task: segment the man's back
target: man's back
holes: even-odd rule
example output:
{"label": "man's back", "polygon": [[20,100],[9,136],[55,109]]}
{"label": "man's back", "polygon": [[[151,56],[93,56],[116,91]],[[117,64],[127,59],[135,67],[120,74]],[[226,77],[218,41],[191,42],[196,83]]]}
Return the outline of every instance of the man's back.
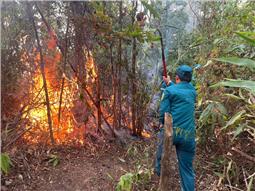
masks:
{"label": "man's back", "polygon": [[180,82],[182,83],[175,84],[170,86],[165,89],[162,99],[160,107],[160,117],[162,121],[165,114],[163,113],[168,112],[172,114],[173,120],[173,127],[175,128],[179,128],[191,131],[194,131],[195,124],[194,119],[195,102],[196,98],[196,93],[195,89],[190,83],[186,82]]}
{"label": "man's back", "polygon": [[170,102],[170,113],[172,114],[173,120],[173,127],[178,127],[187,130],[194,130],[195,123],[194,121],[195,99],[196,101],[196,92],[193,86],[189,83],[185,82],[181,82],[181,83],[168,87],[166,90],[170,92],[170,98],[169,96]]}

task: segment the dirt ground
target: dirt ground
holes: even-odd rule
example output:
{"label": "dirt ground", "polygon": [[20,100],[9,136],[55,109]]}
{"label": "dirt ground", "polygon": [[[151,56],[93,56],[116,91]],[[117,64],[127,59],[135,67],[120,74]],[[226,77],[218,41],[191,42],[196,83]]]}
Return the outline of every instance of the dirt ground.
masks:
{"label": "dirt ground", "polygon": [[[122,157],[124,153],[122,149],[113,145],[108,145],[97,147],[66,147],[62,146],[51,150],[43,148],[23,148],[23,152],[16,152],[16,160],[13,162],[14,166],[8,176],[2,177],[2,185],[4,184],[3,190],[34,190],[43,191],[41,190],[50,191],[62,191],[64,190],[69,191],[89,190],[93,191],[102,190],[113,190],[120,175],[123,174],[130,169],[130,164],[126,162],[122,162],[120,157]],[[58,156],[59,160],[59,164],[55,167],[49,162],[51,154]]]}
{"label": "dirt ground", "polygon": [[[128,172],[134,172],[138,163],[143,163],[144,166],[152,169],[155,152],[155,139],[151,139],[149,140],[145,140],[135,141],[123,147],[114,142],[110,143],[104,142],[77,147],[64,146],[54,147],[54,149],[40,146],[33,147],[25,145],[13,148],[9,155],[14,156],[13,165],[10,173],[6,176],[2,176],[2,190],[4,191],[8,190],[23,191],[81,191],[89,190],[87,191],[115,190],[120,177]],[[214,190],[216,178],[212,176],[204,171],[203,172],[199,166],[197,174],[197,190],[209,191]],[[133,190],[157,190],[159,179],[156,175],[152,174],[150,178],[142,187],[134,186]],[[177,164],[175,159],[172,164],[171,167],[175,174],[173,181],[176,185],[176,190],[180,190]],[[53,155],[58,157],[59,164],[54,167],[49,161],[49,156]],[[128,154],[132,147],[135,148],[136,153],[132,155]],[[195,166],[201,165],[201,162],[196,165]],[[143,162],[144,159],[148,162]]]}

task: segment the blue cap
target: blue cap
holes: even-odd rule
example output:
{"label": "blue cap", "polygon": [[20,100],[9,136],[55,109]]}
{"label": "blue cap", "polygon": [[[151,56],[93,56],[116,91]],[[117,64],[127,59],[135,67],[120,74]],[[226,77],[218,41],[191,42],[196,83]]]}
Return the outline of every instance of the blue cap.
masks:
{"label": "blue cap", "polygon": [[177,74],[181,80],[188,81],[192,78],[192,68],[187,65],[182,65],[178,67],[176,72],[176,76]]}

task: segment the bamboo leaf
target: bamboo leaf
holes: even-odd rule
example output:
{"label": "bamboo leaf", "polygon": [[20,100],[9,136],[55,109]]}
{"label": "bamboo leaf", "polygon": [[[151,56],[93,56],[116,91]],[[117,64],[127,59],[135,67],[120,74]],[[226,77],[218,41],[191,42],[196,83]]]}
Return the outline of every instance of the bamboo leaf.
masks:
{"label": "bamboo leaf", "polygon": [[236,32],[236,34],[240,36],[242,38],[246,40],[250,45],[255,46],[255,32]]}
{"label": "bamboo leaf", "polygon": [[228,164],[227,171],[226,169],[226,173],[227,175],[230,170],[232,166],[232,159]]}
{"label": "bamboo leaf", "polygon": [[57,157],[53,162],[53,167],[56,167],[59,163],[59,159]]}
{"label": "bamboo leaf", "polygon": [[244,124],[240,124],[242,125],[239,125],[237,129],[236,129],[234,133],[234,138],[233,136],[232,141],[241,133],[245,130],[243,129],[247,126]]}
{"label": "bamboo leaf", "polygon": [[2,171],[6,174],[8,174],[10,167],[11,163],[10,156],[9,158],[8,154],[2,153],[0,156],[1,161],[0,159],[1,171]]}
{"label": "bamboo leaf", "polygon": [[225,62],[233,64],[240,66],[244,66],[249,68],[251,69],[255,69],[255,61],[252,60],[247,58],[230,57],[229,57],[221,57],[223,58],[219,58],[213,59],[220,62]]}
{"label": "bamboo leaf", "polygon": [[252,177],[249,182],[247,189],[247,191],[251,191],[252,190],[253,182],[254,177]]}
{"label": "bamboo leaf", "polygon": [[222,129],[222,130],[227,128],[228,127],[232,125],[238,120],[241,118],[244,113],[246,113],[246,111],[244,110],[242,110],[240,111],[233,116]]}
{"label": "bamboo leaf", "polygon": [[244,100],[242,98],[233,94],[224,94],[225,96],[235,99],[240,100]]}
{"label": "bamboo leaf", "polygon": [[60,161],[60,158],[56,155],[52,154],[51,156],[50,154],[50,157],[48,161],[50,163],[54,166],[52,167],[56,167],[59,163]]}
{"label": "bamboo leaf", "polygon": [[200,116],[199,121],[201,123],[201,127],[202,126],[207,123],[210,118],[214,118],[218,115],[219,116],[225,116],[227,114],[227,110],[226,109],[221,103],[217,102],[211,102],[203,111]]}
{"label": "bamboo leaf", "polygon": [[223,81],[218,83],[211,86],[209,87],[213,87],[226,86],[231,87],[242,88],[247,89],[253,93],[255,93],[255,81],[247,80],[240,80],[230,79],[226,79],[226,81]]}

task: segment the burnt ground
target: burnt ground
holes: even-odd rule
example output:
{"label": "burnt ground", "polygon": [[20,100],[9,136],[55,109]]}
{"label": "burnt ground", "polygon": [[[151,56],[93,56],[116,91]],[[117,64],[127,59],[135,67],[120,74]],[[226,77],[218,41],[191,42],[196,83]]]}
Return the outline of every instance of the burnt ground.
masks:
{"label": "burnt ground", "polygon": [[[52,148],[40,146],[25,145],[13,147],[9,153],[12,158],[13,165],[9,174],[2,176],[2,190],[31,191],[83,191],[81,190],[96,191],[102,190],[106,191],[115,190],[121,176],[128,172],[141,174],[139,181],[134,182],[133,186],[133,190],[157,190],[159,179],[153,172],[153,166],[155,151],[155,138],[133,141],[125,146],[120,146],[120,144],[114,142],[110,143],[105,141],[92,144],[86,144],[85,146],[73,147],[63,145]],[[202,190],[207,191],[216,190],[216,185],[219,179],[209,171],[210,169],[203,168],[206,160],[202,155],[198,155],[195,163],[196,173],[197,190]],[[175,175],[172,179],[176,186],[176,190],[180,190],[177,164],[175,159],[172,163],[172,169]],[[56,160],[60,163],[54,167],[52,162],[49,162],[52,155],[57,156]]]}

